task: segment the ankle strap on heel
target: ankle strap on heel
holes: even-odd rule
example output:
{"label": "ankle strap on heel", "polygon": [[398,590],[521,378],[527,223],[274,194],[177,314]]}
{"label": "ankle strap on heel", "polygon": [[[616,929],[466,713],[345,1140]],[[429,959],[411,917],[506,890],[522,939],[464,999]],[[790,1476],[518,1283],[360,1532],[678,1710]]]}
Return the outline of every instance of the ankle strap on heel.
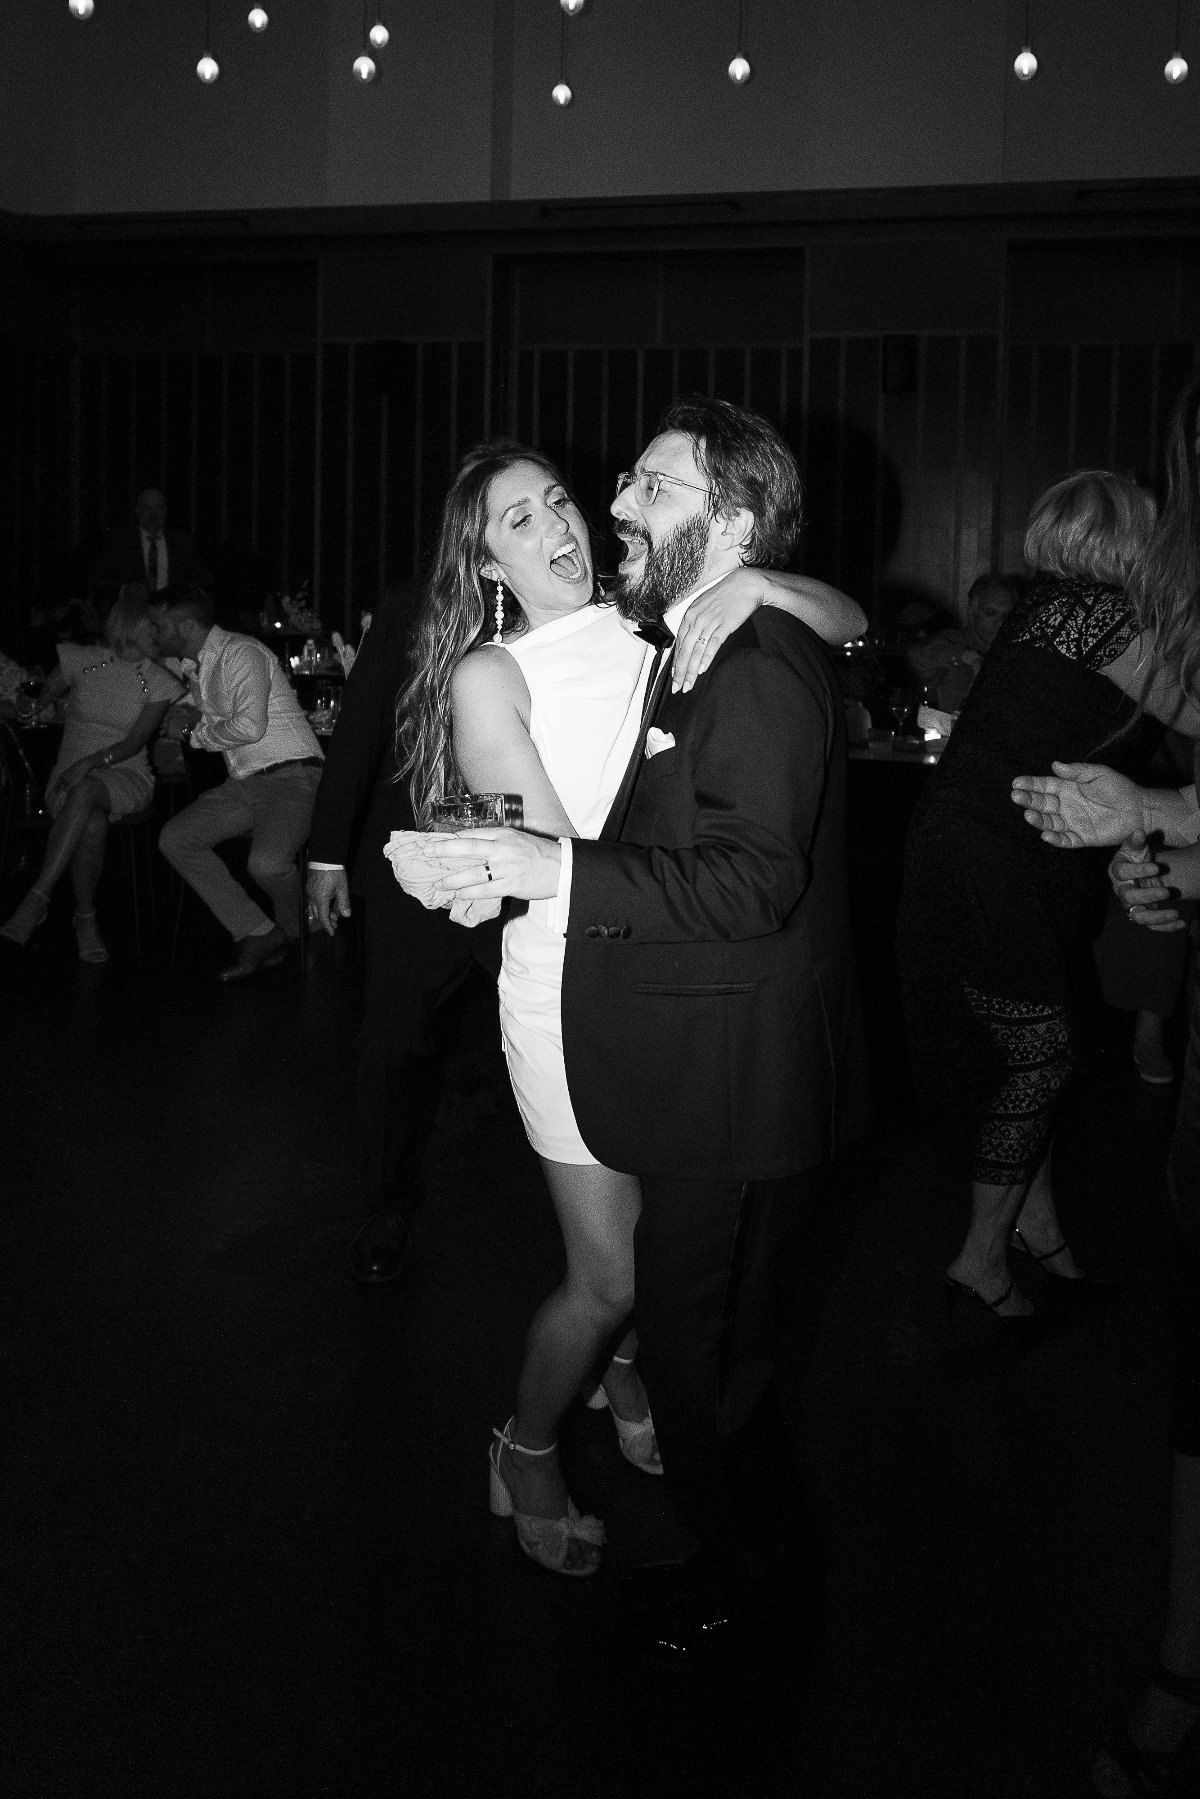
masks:
{"label": "ankle strap on heel", "polygon": [[614,1355],[610,1358],[610,1362],[618,1366],[626,1367],[634,1365],[636,1357],[622,1357]]}
{"label": "ankle strap on heel", "polygon": [[555,1452],[558,1446],[557,1441],[543,1448],[537,1449],[517,1443],[510,1433],[515,1420],[515,1416],[510,1419],[502,1431],[493,1427],[493,1435],[500,1444],[502,1448],[506,1447],[515,1452],[531,1457],[542,1457]]}

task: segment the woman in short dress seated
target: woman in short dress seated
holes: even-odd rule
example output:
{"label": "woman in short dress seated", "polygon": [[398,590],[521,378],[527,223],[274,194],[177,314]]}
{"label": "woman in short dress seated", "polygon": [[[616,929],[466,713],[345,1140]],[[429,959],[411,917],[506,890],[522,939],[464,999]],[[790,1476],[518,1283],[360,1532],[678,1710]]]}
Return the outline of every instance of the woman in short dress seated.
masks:
{"label": "woman in short dress seated", "polygon": [[40,696],[43,704],[66,696],[65,729],[44,799],[52,822],[42,869],[21,905],[0,929],[0,937],[22,948],[48,914],[50,894],[69,867],[75,896],[74,923],[80,959],[93,964],[108,960],[97,926],[93,897],[102,872],[108,823],[145,809],[153,797],[154,781],[146,747],[159,729],[169,705],[182,694],[178,682],[150,658],[154,647],[144,588],[126,585],[105,620],[103,641],[93,644],[59,643],[59,664]]}

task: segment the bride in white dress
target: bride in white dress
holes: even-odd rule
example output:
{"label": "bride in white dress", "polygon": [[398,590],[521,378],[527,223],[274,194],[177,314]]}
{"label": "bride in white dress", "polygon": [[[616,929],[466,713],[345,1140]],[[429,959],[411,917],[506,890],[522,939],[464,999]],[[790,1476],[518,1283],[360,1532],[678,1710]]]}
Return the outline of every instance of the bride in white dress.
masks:
{"label": "bride in white dress", "polygon": [[[525,829],[556,837],[598,837],[637,738],[653,650],[596,593],[588,527],[556,469],[539,454],[514,443],[494,443],[468,454],[448,495],[414,651],[414,673],[398,704],[398,743],[419,824],[427,825],[437,800],[461,791],[521,793]],[[597,1569],[604,1530],[598,1519],[578,1515],[567,1494],[556,1452],[558,1422],[601,1363],[604,1369],[591,1404],[610,1407],[626,1458],[648,1473],[661,1473],[646,1396],[635,1367],[636,1337],[627,1327],[633,1304],[633,1233],[641,1203],[637,1178],[598,1165],[579,1135],[566,1084],[559,1012],[565,939],[550,927],[551,900],[516,913],[505,925],[499,1012],[510,1077],[530,1142],[539,1156],[564,1239],[568,1272],[531,1321],[514,1416],[492,1445],[492,1510],[514,1517],[522,1547],[532,1558],[560,1573],[586,1576]],[[673,680],[689,688],[722,642],[764,600],[795,612],[830,642],[843,642],[866,627],[855,603],[818,583],[746,568],[693,604],[676,648]]]}

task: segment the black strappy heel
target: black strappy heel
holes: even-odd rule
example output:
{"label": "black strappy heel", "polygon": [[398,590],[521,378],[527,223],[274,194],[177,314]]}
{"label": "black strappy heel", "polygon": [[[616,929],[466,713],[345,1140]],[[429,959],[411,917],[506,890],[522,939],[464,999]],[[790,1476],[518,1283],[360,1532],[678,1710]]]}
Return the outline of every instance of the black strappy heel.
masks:
{"label": "black strappy heel", "polygon": [[1022,1256],[1043,1275],[1056,1283],[1057,1289],[1069,1289],[1098,1295],[1117,1293],[1121,1284],[1113,1278],[1085,1272],[1075,1278],[1058,1273],[1049,1263],[1068,1249],[1065,1239],[1050,1250],[1039,1254],[1034,1251],[1018,1227],[1014,1227],[1010,1239],[1010,1252]]}

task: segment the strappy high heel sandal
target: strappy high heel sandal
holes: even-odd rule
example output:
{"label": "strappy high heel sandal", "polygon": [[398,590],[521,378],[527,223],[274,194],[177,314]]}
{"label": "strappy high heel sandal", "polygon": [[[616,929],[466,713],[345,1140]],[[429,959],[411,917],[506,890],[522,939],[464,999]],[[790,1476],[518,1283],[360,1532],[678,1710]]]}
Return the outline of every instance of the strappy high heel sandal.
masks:
{"label": "strappy high heel sandal", "polygon": [[1114,1294],[1120,1291],[1120,1283],[1111,1277],[1084,1272],[1074,1278],[1060,1273],[1050,1264],[1068,1249],[1065,1239],[1047,1252],[1036,1253],[1019,1228],[1014,1226],[1010,1238],[1009,1251],[1022,1257],[1040,1273],[1053,1281],[1059,1290],[1071,1289],[1081,1293],[1100,1295]]}
{"label": "strappy high heel sandal", "polygon": [[[511,1416],[503,1431],[493,1429],[494,1444],[489,1448],[490,1489],[490,1508],[493,1516],[513,1518],[520,1546],[526,1555],[550,1571],[574,1577],[585,1577],[596,1573],[600,1563],[599,1549],[605,1542],[604,1526],[600,1520],[590,1515],[580,1515],[570,1498],[566,1517],[544,1518],[522,1513],[517,1510],[500,1466],[500,1456],[505,1447],[521,1455],[539,1457],[552,1453],[557,1444],[535,1450],[516,1443],[512,1435],[515,1418]],[[571,1540],[587,1545],[583,1565],[574,1567],[566,1565]]]}
{"label": "strappy high heel sandal", "polygon": [[[1143,1748],[1132,1741],[1127,1724],[1103,1748],[1092,1762],[1091,1777],[1093,1791],[1107,1799],[1118,1792],[1114,1776],[1125,1780],[1129,1796],[1152,1798],[1168,1791],[1185,1750],[1200,1728],[1199,1718],[1191,1727],[1175,1751],[1160,1751]],[[1158,1663],[1149,1683],[1167,1694],[1200,1711],[1200,1677],[1187,1677],[1174,1674]]]}
{"label": "strappy high heel sandal", "polygon": [[[638,1470],[649,1475],[662,1476],[663,1469],[655,1435],[652,1415],[640,1421],[631,1421],[620,1418],[612,1408],[602,1383],[598,1383],[586,1401],[588,1408],[596,1411],[609,1410],[617,1432],[621,1454]],[[633,1364],[634,1358],[614,1356],[610,1360],[618,1366],[627,1367]]]}
{"label": "strappy high heel sandal", "polygon": [[988,1299],[972,1285],[947,1274],[945,1280],[948,1323],[952,1329],[963,1324],[977,1333],[981,1326],[986,1327],[993,1341],[1015,1344],[1031,1344],[1040,1340],[1048,1333],[1049,1321],[1043,1313],[1007,1314],[999,1310],[1013,1293],[1015,1283],[1011,1280],[1003,1292],[994,1299]]}
{"label": "strappy high heel sandal", "polygon": [[76,912],[73,917],[79,960],[87,964],[98,965],[108,962],[108,951],[100,937],[95,924],[96,914],[94,910],[87,912]]}

